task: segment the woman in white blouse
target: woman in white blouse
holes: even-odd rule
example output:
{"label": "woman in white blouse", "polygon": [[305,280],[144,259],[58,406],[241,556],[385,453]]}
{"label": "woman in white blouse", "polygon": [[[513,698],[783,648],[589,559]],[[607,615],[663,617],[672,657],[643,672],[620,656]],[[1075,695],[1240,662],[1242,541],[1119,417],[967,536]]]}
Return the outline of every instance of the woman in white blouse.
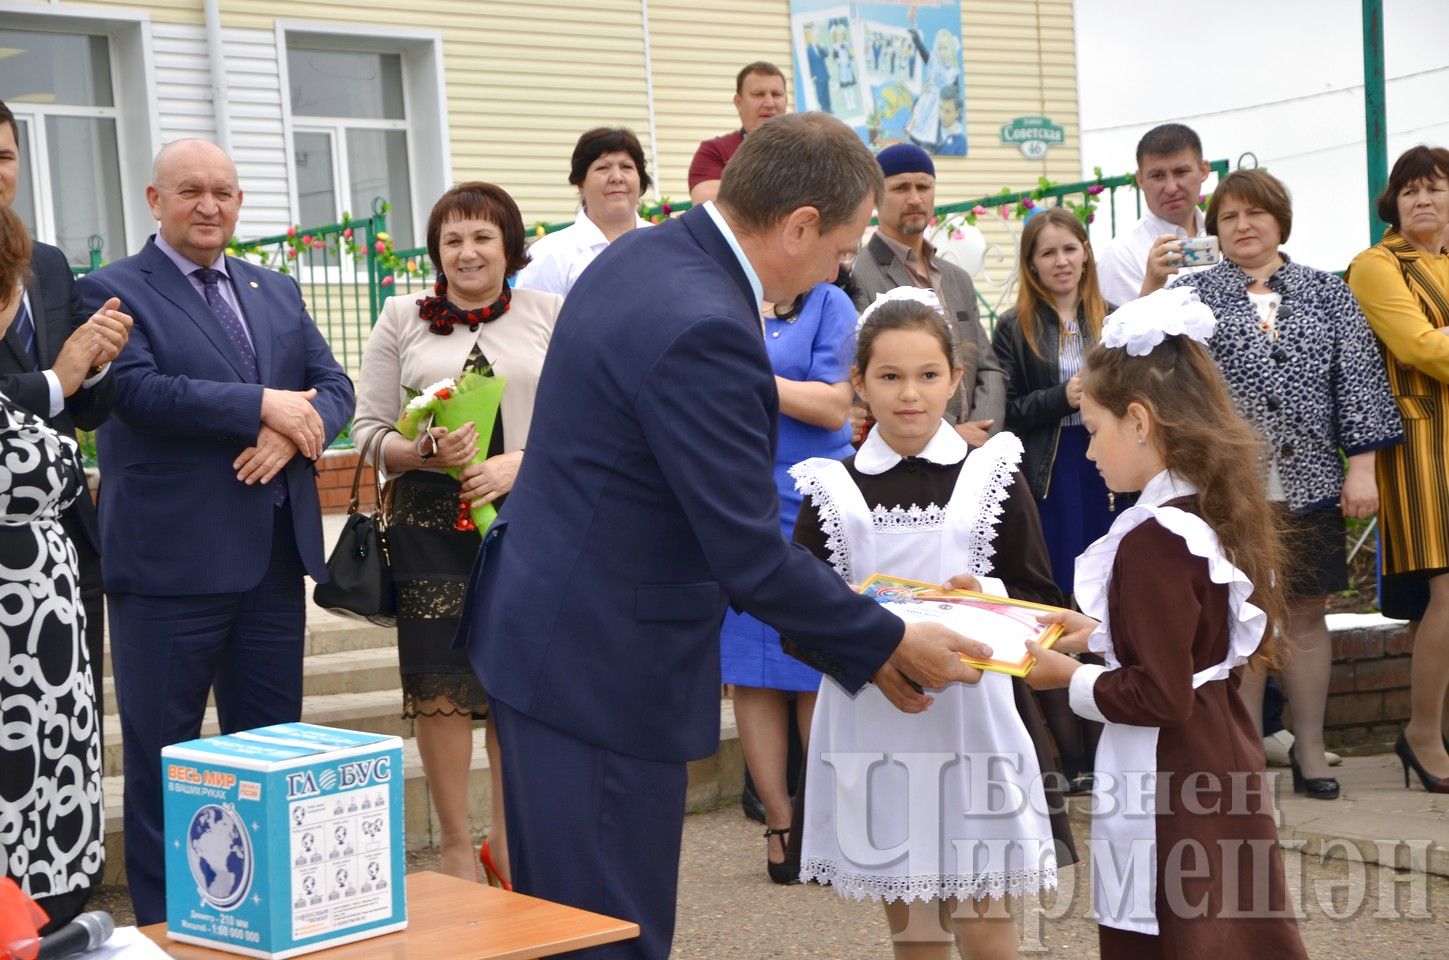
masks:
{"label": "woman in white blouse", "polygon": [[[406,718],[412,718],[431,800],[441,825],[441,870],[460,877],[477,878],[467,811],[473,720],[486,718],[486,696],[470,668],[465,651],[452,648],[469,572],[482,539],[469,518],[470,505],[500,501],[511,489],[522,459],[539,376],[562,297],[532,290],[510,290],[507,280],[526,264],[523,219],[514,200],[496,185],[474,182],[459,185],[440,197],[429,218],[426,244],[439,277],[433,297],[406,295],[387,299],[365,349],[353,435],[357,446],[396,482],[389,545],[398,594],[398,648]],[[413,442],[394,430],[408,393],[471,369],[506,377],[500,415],[489,437],[471,425],[451,432],[436,426]],[[483,858],[490,877],[508,885],[501,779],[495,731],[490,723],[486,736],[492,788],[491,842],[484,842]],[[449,467],[465,467],[457,481],[443,471]],[[470,464],[479,449],[488,459]]]}
{"label": "woman in white blouse", "polygon": [[600,252],[626,232],[649,224],[636,213],[642,193],[651,185],[642,148],[635,134],[624,128],[599,127],[581,134],[572,154],[569,182],[579,190],[581,211],[573,225],[539,238],[529,248],[530,264],[519,272],[515,286],[566,296],[578,277]]}

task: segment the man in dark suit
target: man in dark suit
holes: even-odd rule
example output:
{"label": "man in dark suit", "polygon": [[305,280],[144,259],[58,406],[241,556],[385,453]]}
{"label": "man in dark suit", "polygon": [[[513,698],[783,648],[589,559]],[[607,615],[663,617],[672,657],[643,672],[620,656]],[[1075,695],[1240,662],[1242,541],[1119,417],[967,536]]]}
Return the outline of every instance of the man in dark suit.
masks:
{"label": "man in dark suit", "polygon": [[903,285],[932,289],[954,326],[960,355],[966,370],[960,389],[948,406],[946,417],[969,443],[977,446],[1004,426],[1007,380],[981,324],[975,288],[969,274],[960,267],[939,257],[924,235],[935,209],[935,166],[928,153],[914,144],[895,144],[876,155],[885,179],[885,192],[879,208],[879,229],[853,263],[852,274],[859,292],[855,306],[862,311],[880,294]]}
{"label": "man in dark suit", "polygon": [[579,954],[591,957],[665,957],[672,939],[687,761],[714,753],[719,735],[719,630],[727,603],[756,616],[788,636],[822,668],[853,690],[872,680],[902,709],[924,710],[930,697],[911,687],[980,678],[957,657],[983,648],[940,627],[904,623],[849,589],[830,568],[781,538],[772,469],[778,398],[761,331],[760,301],[785,302],[834,277],[841,261],[856,250],[882,182],[870,153],[848,127],[822,113],[773,118],[756,129],[727,166],[717,202],[614,242],[582,275],[560,315],[539,385],[528,453],[501,517],[484,538],[459,634],[489,695],[500,742],[514,884],[525,893],[636,921],[643,931],[638,941]]}
{"label": "man in dark suit", "polygon": [[124,748],[126,867],[138,924],[165,919],[160,748],[198,735],[211,687],[223,733],[300,719],[305,574],[326,580],[315,460],[353,413],[353,387],[305,310],[296,281],[224,254],[243,200],[234,165],[224,151],[202,140],[168,143],[157,156],[147,197],[160,228],[140,252],[85,276],[76,283],[83,306],[119,296],[136,319],[130,345],[115,365],[116,395],[113,418],[100,428],[102,558]]}
{"label": "man in dark suit", "polygon": [[[0,345],[0,392],[38,416],[63,435],[72,436],[78,430],[93,430],[109,416],[116,385],[109,366],[128,340],[132,320],[119,309],[119,302],[105,303],[93,318],[82,312],[75,294],[71,270],[63,251],[49,244],[32,242],[31,272],[23,291],[22,307]],[[97,723],[104,714],[102,690],[104,629],[99,536],[94,505],[89,495],[82,495],[62,514],[62,525],[76,547],[82,601],[86,615],[86,644],[92,672]],[[19,162],[18,132],[13,112],[0,101],[0,205],[11,206],[18,190]]]}

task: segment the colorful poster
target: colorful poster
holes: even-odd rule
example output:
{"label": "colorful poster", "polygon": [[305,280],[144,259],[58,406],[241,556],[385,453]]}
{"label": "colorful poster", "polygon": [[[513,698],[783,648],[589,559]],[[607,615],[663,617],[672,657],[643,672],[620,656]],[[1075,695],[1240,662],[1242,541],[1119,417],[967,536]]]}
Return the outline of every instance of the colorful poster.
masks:
{"label": "colorful poster", "polygon": [[791,27],[795,69],[797,109],[827,111],[855,128],[867,145],[876,150],[900,141],[912,142],[937,155],[966,155],[960,0],[921,0],[917,2],[840,2],[836,0],[791,0]]}

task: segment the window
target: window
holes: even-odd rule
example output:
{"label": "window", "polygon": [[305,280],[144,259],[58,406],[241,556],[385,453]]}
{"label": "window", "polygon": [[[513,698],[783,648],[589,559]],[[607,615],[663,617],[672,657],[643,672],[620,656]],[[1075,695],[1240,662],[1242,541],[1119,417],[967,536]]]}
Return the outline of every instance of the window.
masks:
{"label": "window", "polygon": [[298,220],[305,227],[337,222],[345,210],[357,219],[371,215],[375,197],[389,202],[388,226],[398,249],[416,246],[403,59],[400,53],[333,49],[294,41],[287,46],[288,79],[293,127],[293,159],[297,190]]}
{"label": "window", "polygon": [[20,178],[15,207],[36,238],[59,245],[73,265],[88,265],[93,236],[108,259],[124,256],[127,248],[123,211],[114,76],[107,36],[0,28],[0,90],[6,91],[5,101],[16,115],[20,157]]}

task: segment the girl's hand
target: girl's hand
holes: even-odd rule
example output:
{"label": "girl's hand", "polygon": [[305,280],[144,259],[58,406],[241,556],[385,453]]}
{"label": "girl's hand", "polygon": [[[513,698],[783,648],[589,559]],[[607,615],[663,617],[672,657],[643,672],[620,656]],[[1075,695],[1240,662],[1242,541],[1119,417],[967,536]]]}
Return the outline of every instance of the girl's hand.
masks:
{"label": "girl's hand", "polygon": [[943,590],[964,590],[978,593],[982,592],[980,582],[971,574],[959,574],[951,577],[943,584]]}
{"label": "girl's hand", "polygon": [[511,492],[523,455],[520,451],[489,458],[480,463],[468,465],[460,474],[461,498],[470,502],[470,507],[475,509]]}
{"label": "girl's hand", "polygon": [[1032,640],[1027,643],[1028,650],[1037,660],[1024,679],[1033,690],[1049,690],[1068,686],[1074,673],[1081,666],[1077,661],[1053,649],[1044,648]]}
{"label": "girl's hand", "polygon": [[432,427],[429,431],[436,443],[436,454],[425,462],[424,466],[445,468],[454,467],[462,467],[470,463],[478,451],[478,435],[476,427],[472,422],[456,430],[450,431],[443,427]]}
{"label": "girl's hand", "polygon": [[1053,623],[1061,623],[1064,627],[1064,632],[1054,645],[1053,649],[1068,654],[1072,654],[1089,652],[1088,640],[1093,631],[1099,626],[1099,621],[1077,611],[1064,610],[1059,612],[1051,612],[1037,616],[1037,622],[1045,627]]}

